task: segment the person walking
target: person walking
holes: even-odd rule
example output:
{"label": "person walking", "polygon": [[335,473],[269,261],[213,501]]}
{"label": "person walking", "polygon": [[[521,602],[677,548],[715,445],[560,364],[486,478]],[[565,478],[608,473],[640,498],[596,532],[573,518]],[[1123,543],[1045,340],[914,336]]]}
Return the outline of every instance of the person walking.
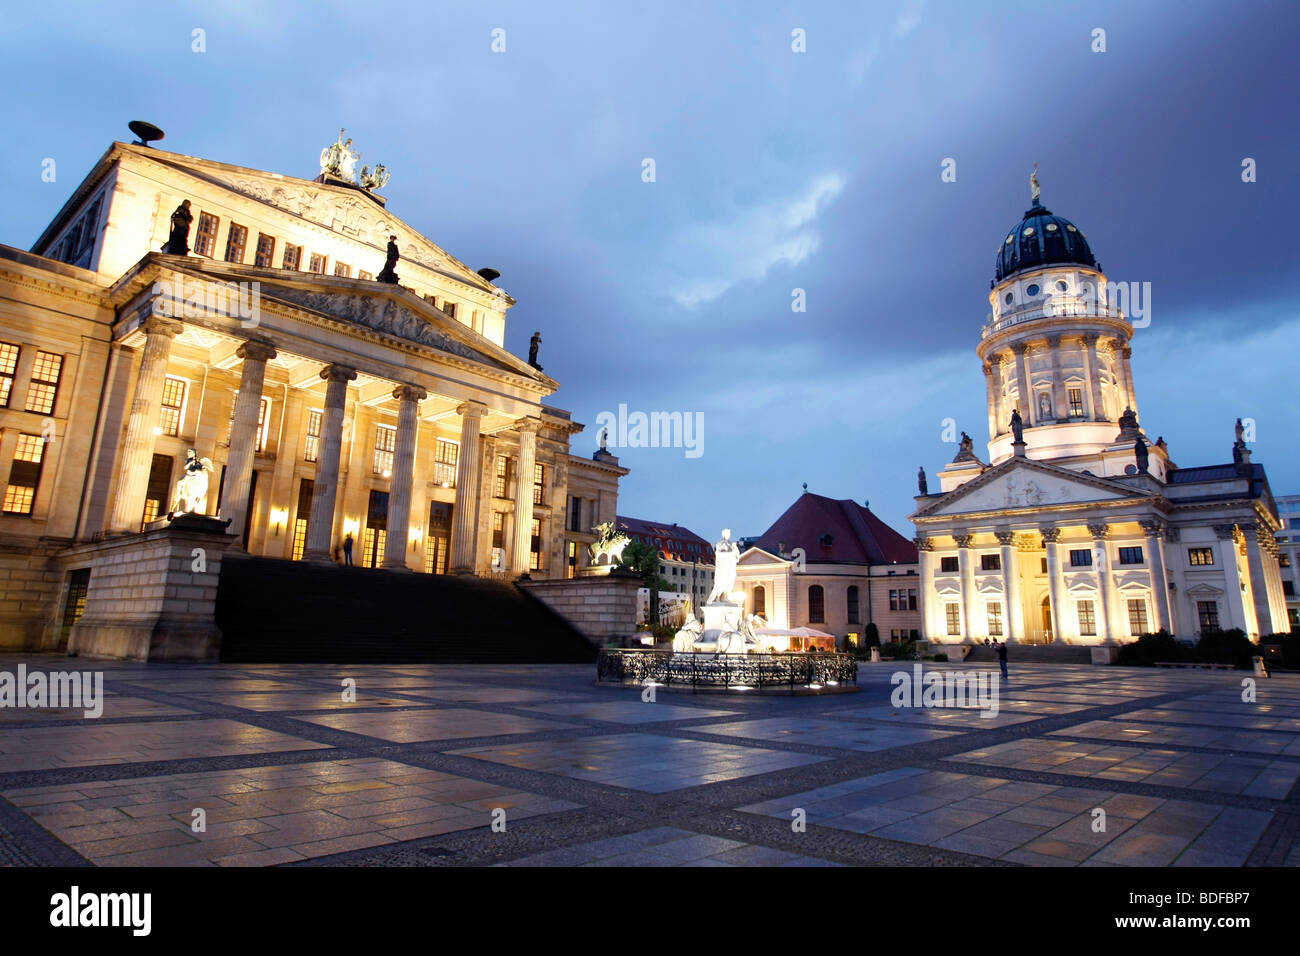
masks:
{"label": "person walking", "polygon": [[995,642],[996,650],[1000,666],[1002,680],[1008,679],[1007,663],[1007,649],[1005,641]]}
{"label": "person walking", "polygon": [[344,564],[349,567],[353,565],[353,538],[350,532],[346,536],[343,543]]}

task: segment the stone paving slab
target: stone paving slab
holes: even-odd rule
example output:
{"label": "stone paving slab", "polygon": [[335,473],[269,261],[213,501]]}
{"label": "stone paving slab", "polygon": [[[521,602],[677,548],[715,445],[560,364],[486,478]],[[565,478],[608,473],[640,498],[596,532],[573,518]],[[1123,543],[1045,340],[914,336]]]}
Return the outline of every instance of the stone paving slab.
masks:
{"label": "stone paving slab", "polygon": [[569,728],[575,725],[552,721],[471,709],[456,708],[431,710],[406,710],[388,713],[363,711],[325,715],[302,715],[298,719],[354,733],[402,743],[504,735],[525,734]]}

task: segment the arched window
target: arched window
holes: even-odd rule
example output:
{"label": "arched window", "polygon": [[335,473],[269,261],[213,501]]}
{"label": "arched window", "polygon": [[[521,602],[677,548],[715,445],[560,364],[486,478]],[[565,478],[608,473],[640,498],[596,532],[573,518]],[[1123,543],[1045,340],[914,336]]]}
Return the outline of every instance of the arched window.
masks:
{"label": "arched window", "polygon": [[859,624],[859,588],[856,586],[849,586],[847,593],[847,615],[848,623]]}
{"label": "arched window", "polygon": [[752,613],[766,617],[765,594],[765,588],[761,585],[756,585],[753,590],[753,611]]}
{"label": "arched window", "polygon": [[809,623],[825,623],[824,591],[821,585],[811,585],[808,592],[809,610]]}

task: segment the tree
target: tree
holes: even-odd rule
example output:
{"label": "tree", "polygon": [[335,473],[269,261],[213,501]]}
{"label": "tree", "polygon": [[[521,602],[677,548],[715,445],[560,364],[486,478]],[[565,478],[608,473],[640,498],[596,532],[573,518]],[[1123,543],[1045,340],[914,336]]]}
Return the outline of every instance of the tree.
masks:
{"label": "tree", "polygon": [[637,540],[633,540],[626,545],[619,560],[620,565],[636,572],[641,578],[644,586],[649,587],[649,605],[648,614],[651,627],[656,627],[659,623],[659,594],[661,582],[659,576],[659,556],[656,550]]}
{"label": "tree", "polygon": [[876,647],[880,646],[879,632],[877,626],[874,622],[870,622],[865,626],[863,646],[867,648]]}

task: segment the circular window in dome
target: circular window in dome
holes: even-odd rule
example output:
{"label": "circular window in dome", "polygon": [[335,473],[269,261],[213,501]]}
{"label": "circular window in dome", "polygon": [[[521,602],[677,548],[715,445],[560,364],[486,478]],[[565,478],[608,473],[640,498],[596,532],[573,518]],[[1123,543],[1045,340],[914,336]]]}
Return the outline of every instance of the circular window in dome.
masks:
{"label": "circular window in dome", "polygon": [[1026,289],[1026,293],[1030,296],[1034,296],[1038,295],[1040,291],[1040,287],[1036,284],[1030,284]]}
{"label": "circular window in dome", "polygon": [[1011,304],[1014,300],[1013,293],[1009,292],[1004,295],[1004,302],[1007,304]]}
{"label": "circular window in dome", "polygon": [[1076,227],[1071,224],[1072,225],[1067,225],[1067,230],[1071,232],[1077,232],[1077,231]]}
{"label": "circular window in dome", "polygon": [[1045,227],[1047,231],[1051,232],[1055,232],[1058,228],[1055,223],[1048,223]]}
{"label": "circular window in dome", "polygon": [[1056,289],[1061,292],[1064,292],[1068,290],[1068,285],[1066,281],[1062,280],[1058,280],[1055,284]]}
{"label": "circular window in dome", "polygon": [[1033,235],[1035,231],[1033,227],[1030,226],[1025,228],[1022,232],[1022,236],[1028,237]]}

